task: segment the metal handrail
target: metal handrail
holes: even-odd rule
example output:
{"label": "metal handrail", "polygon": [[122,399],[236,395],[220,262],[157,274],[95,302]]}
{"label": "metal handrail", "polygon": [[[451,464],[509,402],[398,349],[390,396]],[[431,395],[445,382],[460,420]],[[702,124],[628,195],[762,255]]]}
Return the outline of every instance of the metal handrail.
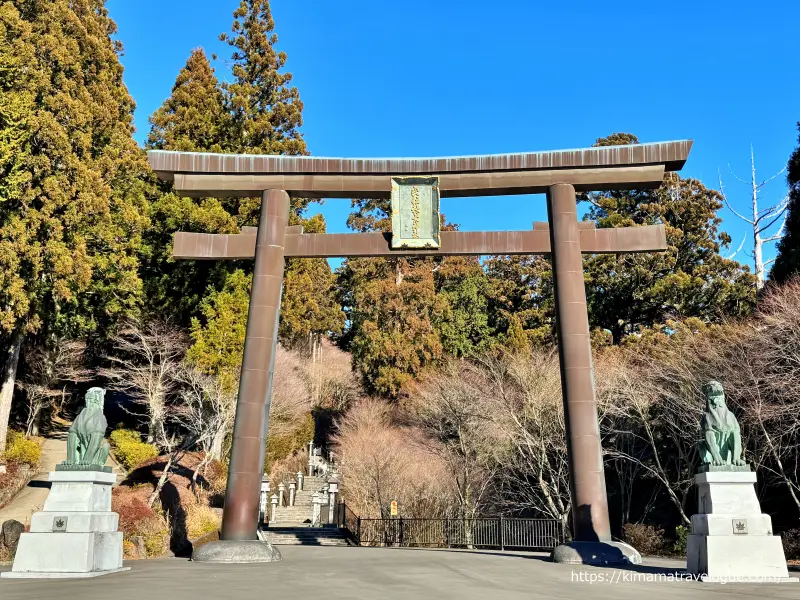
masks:
{"label": "metal handrail", "polygon": [[564,522],[554,519],[507,518],[500,516],[469,518],[360,518],[343,503],[339,503],[336,512],[336,525],[350,532],[353,540],[357,545],[378,546],[463,548],[532,549],[547,550],[567,541]]}

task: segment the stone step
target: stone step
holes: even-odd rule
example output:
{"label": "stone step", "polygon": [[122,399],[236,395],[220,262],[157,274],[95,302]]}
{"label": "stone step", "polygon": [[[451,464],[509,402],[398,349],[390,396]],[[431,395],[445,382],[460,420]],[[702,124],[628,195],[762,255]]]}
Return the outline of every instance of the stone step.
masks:
{"label": "stone step", "polygon": [[293,515],[304,516],[304,519],[306,516],[310,517],[313,513],[313,511],[305,510],[301,508],[278,508],[275,512],[279,515]]}
{"label": "stone step", "polygon": [[330,539],[326,538],[318,539],[310,539],[306,540],[290,537],[273,537],[268,535],[267,537],[271,544],[278,546],[283,545],[306,545],[329,546],[349,546],[348,542],[344,539]]}
{"label": "stone step", "polygon": [[262,530],[262,532],[269,541],[276,545],[317,545],[348,546],[346,534],[337,528],[332,527],[328,528],[312,527],[289,527],[274,525]]}

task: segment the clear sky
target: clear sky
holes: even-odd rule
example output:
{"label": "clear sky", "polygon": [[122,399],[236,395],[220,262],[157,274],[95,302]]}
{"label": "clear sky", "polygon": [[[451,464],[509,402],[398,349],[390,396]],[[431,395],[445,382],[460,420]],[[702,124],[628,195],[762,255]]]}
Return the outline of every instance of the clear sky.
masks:
{"label": "clear sky", "polygon": [[[800,120],[799,33],[800,3],[795,0],[674,0],[670,2],[575,0],[571,1],[507,0],[481,3],[474,0],[272,0],[279,49],[289,54],[287,64],[305,104],[303,132],[313,155],[357,157],[458,155],[562,149],[590,146],[596,138],[615,132],[634,132],[643,143],[688,138],[696,140],[683,175],[696,177],[715,189],[721,171],[729,199],[743,211],[749,210],[748,189],[729,174],[728,163],[739,176],[748,180],[750,143],[755,147],[757,175],[764,179],[782,169],[797,140],[796,122]],[[228,78],[230,48],[218,41],[218,34],[229,30],[238,0],[109,0],[107,4],[125,47],[125,80],[137,104],[137,140],[145,139],[149,115],[169,96],[174,79],[195,46],[220,56],[215,65],[219,78]],[[441,210],[464,230],[526,229],[533,220],[546,220],[543,196],[515,196],[486,199],[443,199]],[[331,232],[344,231],[349,200],[329,200],[321,207]],[[724,226],[738,247],[747,229],[729,211],[723,210]],[[778,201],[787,191],[783,175],[764,188],[764,201]],[[736,259],[750,262],[744,249]]]}

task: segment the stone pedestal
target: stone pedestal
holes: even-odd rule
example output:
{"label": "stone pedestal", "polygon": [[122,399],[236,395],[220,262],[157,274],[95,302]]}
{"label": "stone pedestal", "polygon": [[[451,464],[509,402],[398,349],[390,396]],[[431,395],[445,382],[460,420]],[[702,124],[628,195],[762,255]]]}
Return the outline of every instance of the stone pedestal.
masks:
{"label": "stone pedestal", "polygon": [[790,579],[780,537],[773,535],[770,515],[762,514],[755,491],[756,473],[748,471],[711,471],[697,474],[694,479],[698,489],[698,508],[701,513],[691,516],[692,532],[687,541],[687,571],[708,581],[736,582],[741,581],[797,581],[796,577]]}
{"label": "stone pedestal", "polygon": [[92,577],[124,570],[122,560],[122,548],[123,534],[117,531],[119,516],[111,510],[111,487],[117,477],[112,473],[96,471],[60,471],[49,473],[51,488],[42,511],[32,515],[30,533],[22,533],[11,572],[2,573],[2,577],[33,578],[53,578]]}

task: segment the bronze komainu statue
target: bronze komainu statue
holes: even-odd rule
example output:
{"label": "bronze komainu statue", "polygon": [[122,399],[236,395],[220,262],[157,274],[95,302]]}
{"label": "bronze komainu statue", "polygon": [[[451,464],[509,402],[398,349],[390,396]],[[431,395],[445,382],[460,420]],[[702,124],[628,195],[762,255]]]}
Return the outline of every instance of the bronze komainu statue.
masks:
{"label": "bronze komainu statue", "polygon": [[85,405],[69,429],[67,445],[67,459],[59,466],[61,470],[81,469],[94,470],[111,470],[104,467],[110,451],[110,446],[105,440],[105,433],[108,426],[103,410],[105,390],[98,387],[93,387],[86,392],[85,399]]}
{"label": "bronze komainu statue", "polygon": [[703,416],[701,424],[703,438],[700,443],[700,458],[706,470],[711,470],[715,467],[746,467],[746,463],[742,459],[742,450],[740,426],[735,416],[727,407],[723,387],[719,382],[711,380],[702,388],[706,398],[706,411]]}

